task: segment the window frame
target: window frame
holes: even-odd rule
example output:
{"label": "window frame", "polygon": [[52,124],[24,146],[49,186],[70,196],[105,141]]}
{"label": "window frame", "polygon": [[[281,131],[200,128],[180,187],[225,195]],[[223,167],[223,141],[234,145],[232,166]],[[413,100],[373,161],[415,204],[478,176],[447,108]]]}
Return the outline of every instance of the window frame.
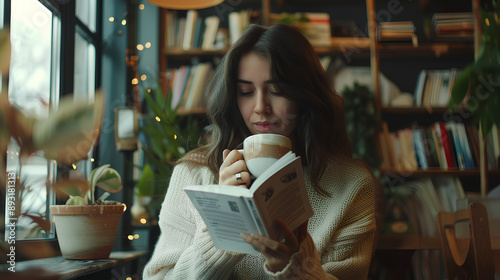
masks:
{"label": "window frame", "polygon": [[[65,1],[47,0],[37,0],[53,13],[52,20],[54,24],[60,24],[60,34],[53,34],[57,28],[53,28],[52,35],[52,43],[55,48],[52,48],[52,55],[51,68],[56,67],[56,69],[51,69],[51,74],[50,103],[53,108],[58,106],[59,98],[73,93],[75,68],[75,37],[76,31],[85,40],[90,44],[94,45],[95,49],[95,71],[94,82],[95,90],[101,87],[101,69],[102,63],[101,59],[102,51],[102,12],[103,4],[101,0],[96,0],[95,31],[94,33],[76,15],[76,0]],[[51,229],[54,233],[53,237],[37,239],[16,240],[16,247],[19,252],[27,252],[35,246],[49,246],[55,249],[56,252],[60,253],[57,237],[53,228]],[[11,0],[0,0],[0,3],[3,7],[3,22],[0,14],[1,27],[9,26],[11,21]],[[48,175],[56,179],[57,169],[56,164],[50,163],[48,170]],[[48,195],[47,206],[51,205],[64,203],[55,199],[55,194]],[[19,255],[16,261],[21,261],[32,257]],[[3,200],[0,205],[4,204]],[[89,163],[85,165],[93,165]],[[50,215],[48,218],[52,220]]]}

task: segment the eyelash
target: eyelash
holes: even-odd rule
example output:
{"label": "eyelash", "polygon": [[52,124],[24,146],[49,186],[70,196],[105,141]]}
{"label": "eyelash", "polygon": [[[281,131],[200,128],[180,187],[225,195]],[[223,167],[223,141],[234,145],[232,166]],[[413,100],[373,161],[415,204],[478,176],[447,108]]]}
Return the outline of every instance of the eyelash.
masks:
{"label": "eyelash", "polygon": [[[279,91],[272,90],[268,90],[267,93],[271,95],[278,96],[283,96],[283,94]],[[240,95],[244,96],[254,93],[254,90],[248,91],[240,91],[242,90],[239,91]]]}

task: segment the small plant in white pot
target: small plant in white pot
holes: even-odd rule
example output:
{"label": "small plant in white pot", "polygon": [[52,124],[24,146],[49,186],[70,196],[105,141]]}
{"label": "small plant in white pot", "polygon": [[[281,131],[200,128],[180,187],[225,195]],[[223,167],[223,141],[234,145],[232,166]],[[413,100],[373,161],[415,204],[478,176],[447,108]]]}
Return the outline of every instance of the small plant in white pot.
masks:
{"label": "small plant in white pot", "polygon": [[95,199],[95,188],[99,187],[104,190],[111,193],[117,192],[122,189],[122,183],[119,173],[115,170],[110,168],[108,163],[93,170],[88,181],[81,179],[72,179],[64,181],[55,185],[57,189],[62,191],[70,196],[65,205],[53,205],[49,207],[53,216],[59,244],[63,256],[67,259],[99,259],[108,258],[113,247],[121,216],[125,209],[125,205],[116,201],[98,200]]}

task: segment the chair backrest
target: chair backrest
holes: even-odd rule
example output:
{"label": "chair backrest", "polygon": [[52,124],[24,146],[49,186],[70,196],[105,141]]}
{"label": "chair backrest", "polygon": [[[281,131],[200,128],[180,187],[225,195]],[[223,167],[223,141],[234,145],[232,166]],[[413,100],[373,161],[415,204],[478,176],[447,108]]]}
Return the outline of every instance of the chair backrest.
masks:
{"label": "chair backrest", "polygon": [[[472,279],[479,280],[490,280],[494,279],[494,269],[487,211],[486,207],[481,202],[472,202],[467,209],[459,210],[454,213],[443,212],[439,212],[437,216],[437,222],[439,229],[441,244],[448,280]],[[466,225],[465,234],[458,229],[461,225]]]}

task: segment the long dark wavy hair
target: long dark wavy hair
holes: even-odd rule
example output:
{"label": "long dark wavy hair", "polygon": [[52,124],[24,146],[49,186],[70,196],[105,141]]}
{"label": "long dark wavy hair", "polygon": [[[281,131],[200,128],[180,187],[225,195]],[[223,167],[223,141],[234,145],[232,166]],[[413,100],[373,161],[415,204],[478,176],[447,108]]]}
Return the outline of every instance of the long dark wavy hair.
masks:
{"label": "long dark wavy hair", "polygon": [[329,84],[327,76],[313,48],[307,39],[295,28],[287,25],[279,24],[268,27],[257,25],[251,25],[225,55],[218,66],[205,92],[207,113],[211,123],[210,127],[207,132],[208,136],[207,144],[190,152],[179,161],[193,161],[201,155],[204,160],[195,162],[208,166],[218,181],[219,168],[223,162],[223,149],[234,149],[251,133],[246,126],[238,107],[237,100],[237,84],[239,64],[242,56],[252,52],[269,60],[272,79],[278,81],[277,85],[278,89],[284,96],[298,104],[298,115],[290,118],[297,118],[297,126],[292,137],[294,152],[302,158],[303,164],[309,167],[311,182],[316,191],[323,195],[329,196],[328,192],[319,186],[319,181],[329,161],[336,158],[352,157],[351,145],[346,131],[344,102],[342,97],[336,93]]}

